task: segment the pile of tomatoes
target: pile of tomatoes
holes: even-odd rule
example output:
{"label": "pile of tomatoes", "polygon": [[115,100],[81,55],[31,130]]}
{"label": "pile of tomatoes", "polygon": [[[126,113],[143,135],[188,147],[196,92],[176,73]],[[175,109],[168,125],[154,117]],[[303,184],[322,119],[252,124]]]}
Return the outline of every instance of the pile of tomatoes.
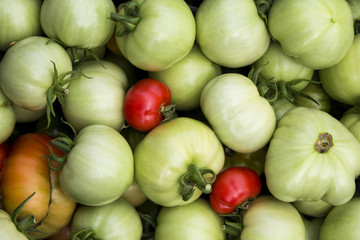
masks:
{"label": "pile of tomatoes", "polygon": [[0,0],[0,202],[0,239],[95,240],[205,239],[210,240],[306,240],[360,239],[360,191],[360,35],[360,1],[352,0],[106,0]]}

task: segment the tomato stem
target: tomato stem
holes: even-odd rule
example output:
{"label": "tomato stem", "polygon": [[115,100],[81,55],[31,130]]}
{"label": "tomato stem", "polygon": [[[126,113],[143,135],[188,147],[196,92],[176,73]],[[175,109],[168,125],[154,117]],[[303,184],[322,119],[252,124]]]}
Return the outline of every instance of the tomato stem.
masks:
{"label": "tomato stem", "polygon": [[[53,152],[51,148],[51,146],[49,146],[50,152],[50,156],[45,156],[48,160],[49,166],[51,170],[56,171],[60,170],[66,162],[68,153],[69,153],[74,145],[74,143],[71,138],[65,135],[60,133],[62,137],[58,137],[50,141],[50,144],[58,148],[65,153],[65,156],[56,156]],[[54,167],[52,163],[52,161],[54,161],[60,164],[59,167]]]}
{"label": "tomato stem", "polygon": [[166,121],[170,120],[173,116],[175,112],[176,108],[176,105],[175,104],[171,104],[166,106],[162,105],[159,110],[159,111],[164,117],[163,123],[165,121]]}
{"label": "tomato stem", "polygon": [[85,230],[81,230],[74,232],[73,231],[70,235],[70,239],[73,240],[78,240],[76,239],[85,240],[94,240],[99,239],[96,236],[94,231],[92,230],[87,230],[83,229]]}
{"label": "tomato stem", "polygon": [[316,142],[315,141],[315,146],[314,146],[316,151],[320,153],[325,153],[329,151],[329,150],[333,145],[332,135],[328,133],[321,133],[318,138]]}
{"label": "tomato stem", "polygon": [[[116,33],[116,37],[121,37],[126,34],[132,31],[134,31],[137,25],[140,21],[141,19],[139,16],[139,10],[140,6],[137,2],[130,0],[130,1],[120,4],[118,8],[119,12],[120,13],[116,13],[112,12],[110,18],[115,21],[121,24],[122,25],[118,30]],[[121,10],[123,10],[123,13],[121,13]]]}
{"label": "tomato stem", "polygon": [[[184,201],[188,201],[193,195],[196,187],[202,191],[203,193],[207,194],[211,193],[212,189],[212,183],[215,181],[216,177],[216,173],[211,169],[200,169],[193,163],[189,165],[187,172],[182,175],[179,179],[179,193],[181,194],[182,198]],[[208,174],[212,175],[211,179],[209,181],[205,179],[205,175],[206,175]]]}

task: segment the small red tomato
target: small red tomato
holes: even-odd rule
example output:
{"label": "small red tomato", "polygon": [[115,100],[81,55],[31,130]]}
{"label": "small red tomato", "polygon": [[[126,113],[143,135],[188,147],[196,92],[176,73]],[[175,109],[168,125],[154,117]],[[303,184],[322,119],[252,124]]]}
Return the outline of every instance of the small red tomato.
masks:
{"label": "small red tomato", "polygon": [[218,175],[215,181],[212,186],[212,191],[209,197],[210,203],[212,207],[217,213],[222,214],[227,214],[231,213],[239,206],[247,200],[258,196],[260,192],[261,188],[261,182],[260,178],[256,172],[250,168],[244,167],[231,167],[226,169]]}
{"label": "small red tomato", "polygon": [[169,88],[163,83],[157,80],[149,78],[145,78],[140,80],[133,85],[128,91],[125,96],[124,105],[124,116],[127,123],[136,130],[144,132],[152,129],[161,123],[162,120],[168,119],[171,114],[174,110],[174,106],[170,105],[171,101],[171,93]]}

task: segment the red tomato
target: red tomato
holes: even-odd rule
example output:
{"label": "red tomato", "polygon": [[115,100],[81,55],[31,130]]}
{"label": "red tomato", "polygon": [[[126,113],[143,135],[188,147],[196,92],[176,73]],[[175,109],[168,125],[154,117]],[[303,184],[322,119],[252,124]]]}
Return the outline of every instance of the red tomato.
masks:
{"label": "red tomato", "polygon": [[128,124],[135,129],[143,132],[148,131],[155,127],[159,124],[164,120],[169,118],[169,112],[170,116],[174,109],[173,105],[170,105],[171,101],[171,93],[169,88],[163,83],[157,80],[149,78],[145,78],[140,80],[133,85],[128,91],[125,96],[124,105],[124,113],[125,119]]}
{"label": "red tomato", "polygon": [[7,155],[9,150],[9,144],[6,142],[4,142],[0,144],[0,184],[1,182],[1,174],[2,170],[3,162]]}
{"label": "red tomato", "polygon": [[230,167],[219,174],[213,184],[213,189],[209,197],[211,205],[216,212],[220,214],[227,214],[231,213],[239,206],[247,200],[257,197],[259,195],[261,188],[261,181],[258,175],[255,171],[250,168],[244,167]]}

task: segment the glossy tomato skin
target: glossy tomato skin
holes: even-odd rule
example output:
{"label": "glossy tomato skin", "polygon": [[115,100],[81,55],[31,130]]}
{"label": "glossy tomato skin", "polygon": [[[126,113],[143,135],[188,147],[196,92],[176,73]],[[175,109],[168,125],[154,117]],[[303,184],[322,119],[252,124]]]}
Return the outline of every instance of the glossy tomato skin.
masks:
{"label": "glossy tomato skin", "polygon": [[161,121],[165,119],[164,115],[161,112],[161,108],[170,105],[171,101],[171,93],[169,88],[163,83],[155,79],[150,78],[146,78],[140,80],[131,87],[125,96],[124,105],[124,113],[125,119],[129,125],[137,130],[142,131],[148,131],[157,126]]}
{"label": "glossy tomato skin", "polygon": [[232,212],[240,205],[249,199],[257,197],[260,192],[261,188],[261,181],[257,173],[253,170],[249,168],[245,167],[230,167],[218,175],[213,185],[213,190],[210,195],[210,202],[212,207],[217,213],[222,214],[228,214]]}
{"label": "glossy tomato skin", "polygon": [[[26,204],[22,209],[19,216],[21,218],[28,214],[32,214],[37,222],[39,229],[51,235],[57,233],[70,222],[73,213],[75,209],[76,203],[63,192],[59,185],[58,178],[59,172],[50,171],[48,160],[45,156],[50,156],[50,141],[52,137],[43,133],[38,132],[34,133],[27,133],[20,136],[13,142],[11,146],[3,167],[1,187],[3,209],[9,213],[13,212],[28,196],[35,192],[35,195]],[[59,157],[63,154],[58,148],[51,147],[53,153]]]}
{"label": "glossy tomato skin", "polygon": [[176,240],[190,239],[205,240],[226,240],[225,231],[221,230],[224,223],[222,218],[213,210],[208,202],[204,198],[199,198],[191,203],[184,205],[172,207],[162,207],[157,217],[157,225],[155,231],[155,240],[165,240],[169,239]]}
{"label": "glossy tomato skin", "polygon": [[5,210],[10,213],[23,201],[34,192],[37,193],[27,202],[19,216],[22,217],[31,212],[37,221],[41,220],[46,216],[50,199],[50,194],[51,188],[49,180],[49,165],[47,159],[42,157],[48,155],[49,155],[49,146],[48,144],[51,138],[44,134],[38,134],[28,133],[30,134],[21,135],[12,145],[3,167],[1,187],[2,197],[2,203]]}
{"label": "glossy tomato skin", "polygon": [[1,0],[0,19],[0,51],[6,51],[13,43],[30,36],[41,35],[42,33],[42,29],[40,23],[40,12],[42,1],[40,0]]}

